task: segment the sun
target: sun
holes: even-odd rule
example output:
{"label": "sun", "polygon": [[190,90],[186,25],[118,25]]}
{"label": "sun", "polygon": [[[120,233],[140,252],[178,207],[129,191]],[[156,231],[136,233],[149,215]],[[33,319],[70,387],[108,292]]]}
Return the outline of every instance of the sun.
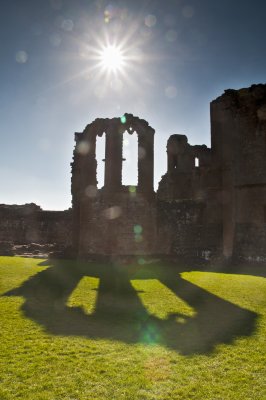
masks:
{"label": "sun", "polygon": [[108,45],[102,49],[100,56],[100,62],[102,67],[107,70],[113,72],[115,72],[122,69],[124,65],[125,61],[123,54],[119,47],[112,45]]}

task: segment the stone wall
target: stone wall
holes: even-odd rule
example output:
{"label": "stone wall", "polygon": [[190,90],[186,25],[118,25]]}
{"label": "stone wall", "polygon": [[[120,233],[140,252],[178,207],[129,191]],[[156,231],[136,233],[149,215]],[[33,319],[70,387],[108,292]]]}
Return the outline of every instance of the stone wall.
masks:
{"label": "stone wall", "polygon": [[[104,255],[161,254],[177,257],[200,258],[209,259],[221,256],[249,261],[266,261],[266,85],[254,85],[249,88],[238,90],[228,90],[211,103],[211,149],[204,145],[191,146],[184,134],[170,135],[166,148],[168,158],[166,172],[160,181],[157,193],[153,190],[154,156],[154,129],[144,120],[129,114],[114,119],[98,119],[86,126],[83,132],[75,134],[76,143],[73,155],[72,172],[72,211],[44,211],[34,204],[22,206],[10,206],[0,205],[0,241],[10,241],[20,244],[35,242],[44,243],[72,244],[74,256],[87,258],[94,254]],[[138,183],[135,188],[122,186],[123,142],[123,132],[138,133]],[[105,185],[100,191],[97,187],[96,137],[105,134],[106,139],[105,170]]]}
{"label": "stone wall", "polygon": [[111,256],[116,254],[123,255],[152,254],[156,253],[156,210],[154,201],[150,202],[141,194],[136,192],[130,193],[128,188],[124,187],[124,192],[116,193],[111,195],[103,190],[98,192],[93,201],[88,200],[86,203],[81,205],[81,214],[82,223],[80,233],[78,252],[78,256],[82,258],[91,255],[96,254],[107,255]]}
{"label": "stone wall", "polygon": [[208,222],[206,217],[207,205],[203,201],[183,200],[178,200],[169,202],[163,201],[158,201],[157,210],[157,239],[161,254],[166,254],[186,258],[201,258],[206,260],[217,257],[221,254],[222,234],[222,224],[218,222]]}
{"label": "stone wall", "polygon": [[[72,194],[73,220],[73,243],[74,251],[79,258],[94,254],[110,255],[141,254],[153,254],[155,245],[155,194],[153,189],[154,169],[154,129],[144,120],[135,117],[131,114],[124,114],[121,118],[105,119],[98,119],[86,126],[83,132],[74,134],[76,143],[73,154],[72,173],[72,184],[71,188]],[[131,193],[129,187],[122,186],[123,140],[123,135],[126,131],[130,134],[136,132],[138,139],[138,184]],[[102,190],[97,189],[96,137],[105,134],[106,143],[105,156],[104,186]]]}
{"label": "stone wall", "polygon": [[249,257],[261,259],[265,258],[266,248],[264,238],[266,234],[265,227],[266,181],[266,85],[252,85],[251,87],[238,90],[226,90],[224,94],[211,103],[211,129],[213,160],[213,165],[221,170],[221,186],[223,217],[223,253],[225,257],[230,257],[250,259]]}
{"label": "stone wall", "polygon": [[234,248],[234,253],[233,255],[234,259],[241,261],[260,262],[266,262],[266,223],[260,225],[248,223],[237,223],[236,228]]}
{"label": "stone wall", "polygon": [[16,244],[38,243],[42,244],[51,243],[55,243],[66,246],[71,245],[72,219],[71,211],[44,211],[38,206],[34,204],[18,205],[2,205],[0,207],[0,241],[10,241]]}

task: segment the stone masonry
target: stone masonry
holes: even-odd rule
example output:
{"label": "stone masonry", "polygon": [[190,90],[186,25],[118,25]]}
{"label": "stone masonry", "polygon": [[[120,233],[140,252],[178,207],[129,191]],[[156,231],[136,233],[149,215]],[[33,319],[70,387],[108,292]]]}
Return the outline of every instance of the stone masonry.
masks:
{"label": "stone masonry", "polygon": [[[75,133],[76,144],[72,166],[72,200],[74,224],[73,235],[74,250],[78,257],[87,257],[93,254],[103,255],[150,254],[155,252],[156,246],[156,204],[153,186],[154,162],[154,131],[147,122],[129,114],[125,114],[122,118],[104,119],[98,119],[86,127],[82,133]],[[123,135],[126,131],[130,133],[136,132],[138,136],[138,183],[137,187],[122,186],[122,153]],[[95,152],[96,138],[105,134],[106,138],[105,171],[104,186],[101,190],[97,190],[97,164]]]}
{"label": "stone masonry", "polygon": [[[95,255],[110,257],[128,255],[162,255],[203,259],[219,258],[266,262],[266,84],[238,90],[228,90],[211,103],[211,149],[204,145],[189,145],[186,135],[172,134],[167,141],[167,170],[160,180],[157,194],[153,188],[154,162],[154,129],[144,120],[129,114],[114,119],[97,119],[86,127],[83,132],[75,134],[75,146],[72,167],[72,210],[60,212],[41,210],[37,205],[13,206],[0,205],[0,241],[10,241],[21,244],[33,242],[71,245],[74,256],[85,259]],[[136,186],[122,186],[123,136],[125,132],[138,134],[138,182]],[[106,142],[104,187],[98,190],[96,150],[97,136],[105,135]]]}
{"label": "stone masonry", "polygon": [[[204,145],[191,146],[185,135],[171,135],[167,143],[167,171],[160,181],[157,193],[153,191],[153,143],[154,131],[147,122],[127,113],[122,118],[98,119],[86,127],[82,133],[77,133],[72,168],[73,224],[73,243],[76,256],[85,258],[93,254],[102,254],[107,256],[129,254],[160,254],[187,257],[210,258],[214,257],[235,258],[253,261],[266,261],[266,85],[254,85],[249,88],[238,90],[228,90],[220,97],[211,103],[211,149]],[[121,180],[123,132],[136,132],[138,136],[138,184],[136,188],[122,186]],[[105,181],[103,189],[97,189],[97,163],[95,155],[96,138],[106,133]]]}

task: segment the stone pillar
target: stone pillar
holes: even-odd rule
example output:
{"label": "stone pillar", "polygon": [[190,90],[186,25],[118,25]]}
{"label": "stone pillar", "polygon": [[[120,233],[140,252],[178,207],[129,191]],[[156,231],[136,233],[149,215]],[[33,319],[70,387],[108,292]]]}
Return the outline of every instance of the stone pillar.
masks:
{"label": "stone pillar", "polygon": [[115,191],[120,189],[122,184],[122,142],[123,136],[120,132],[116,124],[112,124],[106,133],[106,139],[105,162],[105,183],[104,185],[106,190],[111,191]]}
{"label": "stone pillar", "polygon": [[73,248],[77,255],[79,251],[82,220],[84,212],[84,205],[88,200],[86,189],[90,186],[97,186],[96,172],[97,164],[95,152],[96,140],[96,133],[92,131],[85,133],[76,133],[75,138],[76,144],[74,152],[74,160],[72,164],[72,183],[71,187],[73,212]]}
{"label": "stone pillar", "polygon": [[167,151],[167,172],[170,173],[174,171],[176,165],[175,158],[173,154],[171,152]]}
{"label": "stone pillar", "polygon": [[152,194],[154,189],[153,190],[154,164],[154,129],[149,129],[148,131],[138,132],[138,190],[143,193]]}
{"label": "stone pillar", "polygon": [[92,134],[87,137],[82,137],[76,136],[76,145],[74,153],[73,174],[78,177],[79,185],[79,189],[81,193],[87,186],[92,185],[96,186],[97,184],[96,174],[97,164],[95,151],[96,143],[96,134]]}
{"label": "stone pillar", "polygon": [[226,100],[219,98],[211,103],[211,119],[212,145],[214,160],[214,166],[218,168],[221,172],[221,182],[220,199],[221,203],[216,205],[222,208],[223,242],[223,255],[226,259],[230,259],[233,254],[235,237],[236,219],[235,189],[234,174],[234,170],[238,157],[236,151],[236,139],[237,127],[235,113],[236,115],[236,109],[234,103],[234,99],[228,98],[224,95]]}
{"label": "stone pillar", "polygon": [[169,173],[173,172],[176,166],[177,166],[176,155],[175,143],[173,143],[173,140],[171,136],[168,140],[167,145],[167,172]]}

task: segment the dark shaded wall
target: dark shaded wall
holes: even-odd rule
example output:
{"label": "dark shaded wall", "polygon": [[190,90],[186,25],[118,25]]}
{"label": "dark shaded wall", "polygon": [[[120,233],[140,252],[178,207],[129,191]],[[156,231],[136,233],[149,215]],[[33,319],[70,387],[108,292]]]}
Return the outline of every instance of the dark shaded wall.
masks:
{"label": "dark shaded wall", "polygon": [[[129,124],[123,127],[118,119],[108,120],[97,120],[85,128],[84,132],[76,136],[77,143],[74,154],[72,185],[74,220],[74,242],[78,254],[94,253],[117,254],[135,253],[152,254],[166,254],[176,256],[208,258],[219,257],[258,261],[266,261],[266,85],[254,85],[250,88],[238,90],[229,90],[211,103],[211,149],[204,145],[191,146],[185,135],[171,135],[167,143],[167,171],[160,181],[157,194],[153,192],[153,131],[146,122],[128,114]],[[144,150],[139,152],[139,184],[133,201],[130,193],[121,185],[122,155],[122,135],[125,130],[139,132],[139,149]],[[105,185],[101,192],[97,190],[95,150],[95,137],[105,131],[107,136],[106,151]],[[138,243],[134,242],[134,228],[137,224],[141,226],[142,234]],[[80,154],[79,147],[84,141],[88,143],[87,152]],[[120,211],[110,218],[106,216],[111,209]]]}
{"label": "dark shaded wall", "polygon": [[[167,143],[167,170],[160,181],[157,193],[153,191],[154,157],[154,131],[145,120],[126,114],[121,118],[97,119],[86,127],[84,131],[75,135],[76,144],[72,164],[72,211],[44,211],[34,204],[19,206],[0,205],[0,241],[12,241],[18,244],[31,243],[57,243],[65,246],[72,245],[74,254],[78,257],[90,257],[90,255],[163,254],[171,256],[209,259],[219,257],[262,262],[266,262],[266,85],[254,85],[249,88],[238,90],[228,90],[211,103],[211,149],[204,145],[191,146],[185,135],[171,135]],[[138,185],[134,187],[122,186],[123,132],[138,133]],[[97,189],[97,163],[95,149],[97,136],[106,136],[105,173],[105,183],[102,189]]]}
{"label": "dark shaded wall", "polygon": [[222,182],[223,226],[223,254],[228,257],[232,256],[236,258],[252,261],[266,261],[266,222],[265,215],[266,193],[266,85],[254,85],[249,88],[238,90],[228,90],[220,97],[211,103],[211,123],[212,149],[216,166],[221,170]]}
{"label": "dark shaded wall", "polygon": [[[73,243],[74,251],[77,257],[85,258],[95,254],[105,255],[144,254],[154,254],[156,242],[155,238],[156,225],[155,194],[153,189],[154,169],[154,129],[144,120],[135,117],[131,114],[125,114],[123,118],[103,119],[97,119],[85,127],[83,132],[74,134],[76,143],[73,156],[72,171],[72,196],[73,218]],[[127,187],[122,185],[123,141],[124,132],[131,134],[136,131],[138,139],[138,183],[136,187]],[[101,136],[105,133],[106,138],[105,157],[105,173],[104,186],[101,190],[97,190],[97,164],[95,150],[97,136]]]}
{"label": "dark shaded wall", "polygon": [[205,202],[192,200],[175,200],[171,201],[159,201],[157,207],[157,239],[161,254],[166,254],[185,258],[196,259],[203,259],[207,260],[219,257],[221,255],[222,235],[222,224],[218,221],[210,221],[206,218],[207,206]]}
{"label": "dark shaded wall", "polygon": [[167,143],[167,171],[160,181],[157,196],[158,200],[157,215],[158,242],[162,247],[162,253],[184,257],[210,259],[221,255],[222,243],[222,206],[219,194],[221,184],[220,171],[213,167],[213,155],[211,150],[204,145],[200,146],[190,146],[185,135],[171,135]]}
{"label": "dark shaded wall", "polygon": [[16,244],[38,243],[43,244],[50,243],[54,243],[66,246],[71,245],[72,219],[71,211],[44,211],[38,206],[34,204],[28,204],[24,205],[0,205],[0,241],[10,241]]}
{"label": "dark shaded wall", "polygon": [[92,254],[111,255],[125,255],[152,254],[156,253],[156,211],[155,202],[147,200],[141,193],[135,193],[130,194],[127,187],[125,187],[125,192],[116,193],[111,195],[104,193],[104,190],[98,192],[93,201],[88,201],[86,205],[83,205],[83,212],[79,244],[79,257],[86,257]]}

